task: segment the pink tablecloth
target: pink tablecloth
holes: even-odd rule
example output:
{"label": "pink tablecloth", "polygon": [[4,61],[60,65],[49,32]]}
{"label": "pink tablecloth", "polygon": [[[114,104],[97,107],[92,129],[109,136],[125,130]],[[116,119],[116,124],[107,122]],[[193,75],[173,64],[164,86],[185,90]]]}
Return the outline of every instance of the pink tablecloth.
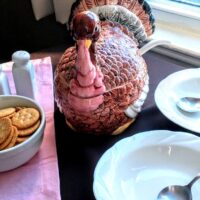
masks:
{"label": "pink tablecloth", "polygon": [[[54,111],[53,88],[53,81],[51,61],[50,57],[46,57],[46,58],[34,60],[32,61],[35,67],[38,90],[40,95],[38,97],[38,102],[41,104],[45,111],[46,117],[46,126],[44,135],[44,139],[41,147],[39,151],[29,162],[22,166],[18,168],[11,171],[7,172],[0,173],[0,199],[3,200],[60,200],[60,194],[59,177],[57,157],[55,139],[54,117],[53,116]],[[3,69],[8,75],[12,93],[15,94],[15,90],[11,70],[12,62],[3,64]]]}

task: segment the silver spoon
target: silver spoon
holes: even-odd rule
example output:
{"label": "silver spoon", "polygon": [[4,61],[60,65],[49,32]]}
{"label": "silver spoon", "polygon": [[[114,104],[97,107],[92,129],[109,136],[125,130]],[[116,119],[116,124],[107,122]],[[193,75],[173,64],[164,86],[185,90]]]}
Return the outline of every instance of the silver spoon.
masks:
{"label": "silver spoon", "polygon": [[200,178],[200,174],[198,174],[190,183],[184,186],[174,185],[166,187],[162,190],[161,191],[158,195],[157,200],[192,200],[192,196],[191,189],[192,185]]}
{"label": "silver spoon", "polygon": [[176,103],[177,106],[184,111],[189,112],[199,112],[200,110],[200,98],[188,97],[182,97],[184,98],[180,98]]}

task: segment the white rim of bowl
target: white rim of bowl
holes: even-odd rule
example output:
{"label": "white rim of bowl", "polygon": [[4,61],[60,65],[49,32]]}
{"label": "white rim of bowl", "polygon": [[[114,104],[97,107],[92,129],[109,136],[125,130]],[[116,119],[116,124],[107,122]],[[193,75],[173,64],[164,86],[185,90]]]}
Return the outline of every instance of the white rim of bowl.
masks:
{"label": "white rim of bowl", "polygon": [[23,99],[29,101],[34,104],[35,104],[38,109],[39,109],[41,116],[41,122],[38,128],[28,139],[23,142],[12,147],[4,150],[0,150],[0,155],[10,152],[12,152],[16,150],[16,149],[20,149],[29,142],[30,139],[34,139],[38,135],[42,128],[45,124],[46,120],[45,115],[45,113],[43,109],[36,101],[37,100],[34,100],[30,98],[18,95],[0,95],[1,98],[7,98],[12,97],[20,99]]}

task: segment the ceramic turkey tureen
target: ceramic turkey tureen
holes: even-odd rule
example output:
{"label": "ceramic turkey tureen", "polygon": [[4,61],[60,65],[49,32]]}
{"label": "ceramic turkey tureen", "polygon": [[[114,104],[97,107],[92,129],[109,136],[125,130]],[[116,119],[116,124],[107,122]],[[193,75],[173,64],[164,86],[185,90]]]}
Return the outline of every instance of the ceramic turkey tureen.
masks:
{"label": "ceramic turkey tureen", "polygon": [[149,77],[148,76],[146,64],[140,53],[139,46],[153,33],[154,27],[154,21],[149,6],[145,1],[137,0],[79,0],[73,5],[71,16],[69,22],[73,37],[76,41],[76,45],[67,49],[61,58],[55,72],[55,98],[60,111],[64,113],[66,122],[73,130],[90,133],[99,134],[118,134],[122,132],[134,121],[144,102],[148,92]]}

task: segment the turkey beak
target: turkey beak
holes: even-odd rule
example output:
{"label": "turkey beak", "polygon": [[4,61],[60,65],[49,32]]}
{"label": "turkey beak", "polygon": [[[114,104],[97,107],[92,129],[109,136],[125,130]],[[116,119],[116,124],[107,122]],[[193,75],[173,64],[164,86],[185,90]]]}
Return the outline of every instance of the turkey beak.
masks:
{"label": "turkey beak", "polygon": [[93,42],[89,39],[86,39],[85,42],[85,46],[89,49],[92,43]]}

